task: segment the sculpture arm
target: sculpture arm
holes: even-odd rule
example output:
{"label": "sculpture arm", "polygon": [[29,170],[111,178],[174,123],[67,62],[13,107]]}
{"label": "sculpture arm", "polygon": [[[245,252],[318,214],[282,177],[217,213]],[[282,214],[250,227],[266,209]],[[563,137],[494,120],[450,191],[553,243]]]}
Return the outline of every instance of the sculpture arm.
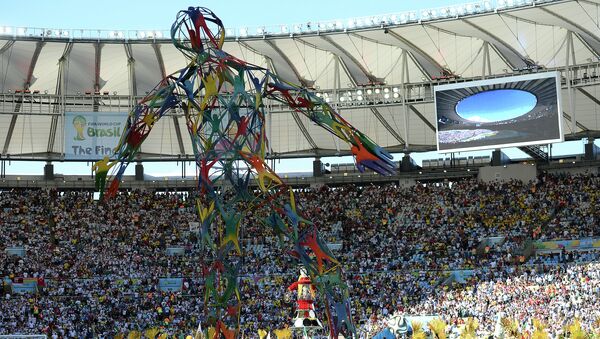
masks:
{"label": "sculpture arm", "polygon": [[[150,133],[156,122],[162,118],[169,110],[176,107],[180,101],[176,89],[178,88],[176,78],[169,76],[161,81],[159,84],[130,111],[120,139],[114,150],[114,161],[109,168],[118,163],[117,170],[113,177],[107,193],[107,198],[115,195],[125,170],[131,161],[134,161],[136,156],[140,152],[140,147]],[[93,166],[97,167],[97,163]]]}
{"label": "sculpture arm", "polygon": [[350,145],[351,149],[356,161],[357,168],[363,173],[366,167],[384,175],[390,175],[395,173],[396,167],[391,154],[378,145],[366,135],[354,127],[339,114],[327,103],[322,98],[318,97],[305,88],[294,86],[280,80],[272,75],[265,93],[267,97],[282,103],[286,104],[295,111],[306,116],[314,122]]}

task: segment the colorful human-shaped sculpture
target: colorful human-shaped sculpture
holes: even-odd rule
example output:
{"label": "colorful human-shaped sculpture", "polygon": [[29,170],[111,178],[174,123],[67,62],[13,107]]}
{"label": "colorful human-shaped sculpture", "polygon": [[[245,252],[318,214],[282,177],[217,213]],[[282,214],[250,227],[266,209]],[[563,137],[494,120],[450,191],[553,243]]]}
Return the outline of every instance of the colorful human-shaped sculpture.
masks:
{"label": "colorful human-shaped sculpture", "polygon": [[[239,272],[238,257],[243,254],[238,241],[246,212],[253,209],[255,215],[263,213],[262,221],[265,227],[275,231],[282,241],[292,243],[294,256],[300,261],[324,301],[330,333],[334,336],[341,332],[355,332],[350,316],[347,288],[342,279],[340,264],[320,240],[313,224],[302,216],[296,205],[293,192],[265,162],[268,148],[265,121],[267,100],[285,104],[349,144],[353,151],[359,170],[370,169],[385,175],[394,174],[395,168],[391,155],[346,121],[324,101],[306,89],[283,81],[269,70],[243,61],[223,51],[224,28],[220,19],[208,9],[200,7],[190,7],[179,12],[171,30],[172,43],[185,55],[189,63],[183,68],[167,76],[144,98],[130,112],[120,141],[114,151],[117,162],[105,199],[114,196],[127,166],[136,159],[142,144],[158,121],[171,111],[181,112],[185,119],[199,173],[198,184],[200,195],[196,204],[201,224],[201,240],[206,251],[205,262],[200,264],[206,269],[205,314],[206,328],[215,328],[215,336],[239,335],[241,300],[237,281]],[[250,187],[255,178],[258,190]],[[229,191],[221,188],[226,183]],[[313,252],[319,254],[314,260]]]}

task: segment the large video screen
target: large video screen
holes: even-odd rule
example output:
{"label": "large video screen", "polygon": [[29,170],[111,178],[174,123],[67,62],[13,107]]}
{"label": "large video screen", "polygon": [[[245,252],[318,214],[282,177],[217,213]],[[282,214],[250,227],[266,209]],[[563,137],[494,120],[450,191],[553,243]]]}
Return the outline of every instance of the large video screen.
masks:
{"label": "large video screen", "polygon": [[525,75],[443,85],[434,87],[434,104],[436,109],[437,129],[437,149],[441,152],[450,152],[489,149],[537,144],[545,144],[563,141],[560,96],[560,75],[557,71]]}

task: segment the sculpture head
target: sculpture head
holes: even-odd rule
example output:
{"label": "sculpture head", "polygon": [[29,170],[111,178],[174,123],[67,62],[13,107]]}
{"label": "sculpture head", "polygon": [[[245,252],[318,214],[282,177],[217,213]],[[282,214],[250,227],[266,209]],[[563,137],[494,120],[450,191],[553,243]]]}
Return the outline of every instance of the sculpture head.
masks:
{"label": "sculpture head", "polygon": [[199,54],[203,53],[207,49],[221,49],[224,41],[225,35],[224,27],[220,19],[209,9],[202,7],[190,7],[186,10],[182,10],[178,12],[177,17],[171,28],[171,38],[174,45],[187,57],[194,60]]}

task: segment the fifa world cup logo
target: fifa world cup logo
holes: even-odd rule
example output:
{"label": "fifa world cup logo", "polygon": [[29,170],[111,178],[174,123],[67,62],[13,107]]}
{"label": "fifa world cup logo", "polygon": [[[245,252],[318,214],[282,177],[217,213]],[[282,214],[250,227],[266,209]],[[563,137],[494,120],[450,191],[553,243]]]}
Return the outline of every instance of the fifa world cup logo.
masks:
{"label": "fifa world cup logo", "polygon": [[79,115],[74,118],[72,122],[77,134],[74,138],[74,140],[79,140],[77,141],[85,140],[85,138],[83,134],[85,126],[86,126],[87,122],[84,116]]}

